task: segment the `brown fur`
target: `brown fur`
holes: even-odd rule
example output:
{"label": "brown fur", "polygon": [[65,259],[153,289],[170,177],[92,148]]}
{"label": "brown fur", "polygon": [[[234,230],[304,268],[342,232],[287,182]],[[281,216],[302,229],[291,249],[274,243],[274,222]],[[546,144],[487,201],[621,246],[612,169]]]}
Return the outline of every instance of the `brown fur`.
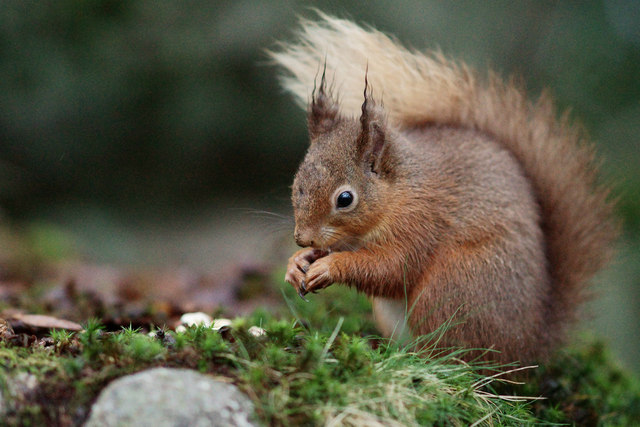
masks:
{"label": "brown fur", "polygon": [[[498,349],[500,361],[543,359],[558,343],[583,298],[586,282],[607,260],[610,244],[616,233],[606,189],[597,185],[593,151],[581,134],[566,118],[558,121],[551,101],[544,95],[535,103],[528,102],[522,90],[491,75],[485,80],[467,68],[436,54],[412,53],[376,30],[365,30],[348,21],[322,16],[320,22],[303,22],[300,43],[287,45],[272,57],[291,74],[284,85],[302,101],[314,87],[308,116],[311,144],[292,185],[297,241],[304,248],[291,257],[286,278],[302,295],[340,281],[372,296],[401,300],[407,298],[411,331],[417,335],[429,333],[451,318],[463,322],[447,331],[443,344]],[[345,190],[357,197],[349,208],[336,208],[336,197]],[[339,105],[327,88],[328,75],[339,90]],[[312,84],[317,66],[326,61],[318,87]],[[384,97],[384,109],[372,99],[371,87]]]}

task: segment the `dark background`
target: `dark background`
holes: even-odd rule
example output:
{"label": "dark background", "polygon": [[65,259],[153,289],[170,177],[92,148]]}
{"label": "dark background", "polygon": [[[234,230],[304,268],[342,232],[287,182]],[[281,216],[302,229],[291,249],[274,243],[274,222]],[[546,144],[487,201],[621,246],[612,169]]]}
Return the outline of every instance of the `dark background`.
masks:
{"label": "dark background", "polygon": [[[415,49],[438,48],[481,69],[490,67],[505,75],[521,75],[533,97],[547,87],[560,104],[585,125],[604,157],[603,176],[616,184],[614,193],[620,200],[618,212],[625,224],[618,258],[610,270],[600,276],[596,289],[602,297],[592,307],[593,318],[586,326],[611,339],[621,358],[630,366],[640,367],[640,349],[637,338],[640,303],[640,2],[629,0],[574,2],[526,1],[295,2],[291,1],[59,1],[0,1],[0,220],[4,226],[48,231],[36,235],[70,243],[74,251],[92,262],[121,264],[186,265],[215,270],[229,259],[255,260],[275,246],[287,228],[286,222],[247,215],[243,208],[287,213],[288,186],[306,147],[305,116],[279,88],[275,71],[268,63],[264,50],[291,36],[298,15],[313,16],[311,6],[378,27]],[[292,240],[287,236],[286,249],[269,255],[274,262],[282,262]]]}

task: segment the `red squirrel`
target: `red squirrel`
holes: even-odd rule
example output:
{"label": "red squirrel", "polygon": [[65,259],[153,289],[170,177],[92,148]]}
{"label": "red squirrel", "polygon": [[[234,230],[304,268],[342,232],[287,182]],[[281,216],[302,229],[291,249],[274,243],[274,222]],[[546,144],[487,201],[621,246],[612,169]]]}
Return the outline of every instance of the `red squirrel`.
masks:
{"label": "red squirrel", "polygon": [[452,319],[439,345],[497,350],[488,357],[502,362],[543,360],[561,342],[585,294],[586,283],[607,261],[617,230],[607,187],[598,183],[594,152],[579,127],[571,124],[565,115],[559,120],[554,105],[546,93],[531,103],[521,88],[490,73],[486,77],[438,53],[411,52],[381,32],[323,14],[317,22],[304,20],[296,42],[285,44],[270,56],[285,70],[284,86],[302,105],[307,104],[310,145],[292,185],[296,243],[303,248],[290,257],[285,278],[302,296],[340,282],[373,297],[374,316],[383,335],[396,334],[406,318],[412,337],[428,334]]}

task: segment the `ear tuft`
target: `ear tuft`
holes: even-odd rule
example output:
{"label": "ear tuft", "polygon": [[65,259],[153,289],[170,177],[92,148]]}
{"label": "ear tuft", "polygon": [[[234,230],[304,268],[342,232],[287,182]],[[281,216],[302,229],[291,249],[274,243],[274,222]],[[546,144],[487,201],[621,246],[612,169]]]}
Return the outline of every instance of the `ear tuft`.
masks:
{"label": "ear tuft", "polygon": [[372,91],[368,84],[368,66],[365,77],[364,101],[362,105],[362,113],[360,118],[361,130],[357,142],[358,153],[361,159],[370,167],[370,171],[376,174],[380,174],[382,167],[382,160],[386,146],[385,123],[384,112],[381,107],[378,107],[372,97]]}
{"label": "ear tuft", "polygon": [[327,90],[326,83],[326,62],[325,60],[319,88],[316,88],[316,79],[314,79],[314,85],[311,103],[309,107],[308,118],[308,126],[310,137],[312,141],[318,136],[331,130],[339,120],[338,113],[338,106],[333,100],[331,94],[331,89]]}

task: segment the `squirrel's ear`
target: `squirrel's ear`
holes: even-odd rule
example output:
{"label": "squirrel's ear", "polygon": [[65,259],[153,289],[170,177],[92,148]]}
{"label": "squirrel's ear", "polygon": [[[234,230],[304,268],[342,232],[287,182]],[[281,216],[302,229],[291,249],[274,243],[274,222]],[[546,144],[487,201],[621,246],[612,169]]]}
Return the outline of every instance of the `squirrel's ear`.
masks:
{"label": "squirrel's ear", "polygon": [[363,162],[368,166],[373,173],[380,174],[383,168],[383,161],[386,150],[385,119],[384,111],[370,98],[371,94],[368,85],[367,77],[365,73],[365,80],[364,101],[362,105],[362,114],[360,118],[361,130],[357,140],[357,147],[358,153]]}
{"label": "squirrel's ear", "polygon": [[325,75],[326,71],[326,63],[325,63],[319,88],[317,89],[314,82],[314,88],[312,94],[312,100],[309,107],[308,118],[308,128],[311,141],[315,141],[316,137],[331,130],[339,120],[338,115],[338,106],[332,99],[330,90],[327,92]]}

